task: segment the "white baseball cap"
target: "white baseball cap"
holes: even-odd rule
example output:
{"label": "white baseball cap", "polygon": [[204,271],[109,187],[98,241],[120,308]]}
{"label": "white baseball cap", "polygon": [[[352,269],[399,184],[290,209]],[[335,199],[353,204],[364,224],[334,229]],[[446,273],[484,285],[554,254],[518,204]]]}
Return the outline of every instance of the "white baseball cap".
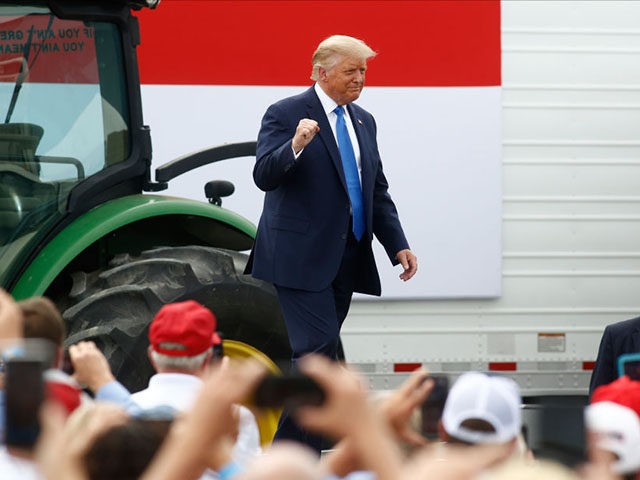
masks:
{"label": "white baseball cap", "polygon": [[628,474],[640,470],[640,419],[633,409],[610,401],[602,401],[591,404],[585,408],[585,427],[591,433],[595,433],[597,447],[613,453],[619,458],[610,466],[616,474]]}
{"label": "white baseball cap", "polygon": [[[491,376],[478,372],[469,372],[460,376],[454,384],[449,393],[444,408],[442,418],[443,427],[448,434],[456,438],[473,444],[504,443],[513,439],[520,433],[522,423],[521,414],[521,397],[518,386],[511,378],[496,376]],[[479,419],[487,422],[494,428],[494,432],[472,430],[462,425],[465,420]]]}

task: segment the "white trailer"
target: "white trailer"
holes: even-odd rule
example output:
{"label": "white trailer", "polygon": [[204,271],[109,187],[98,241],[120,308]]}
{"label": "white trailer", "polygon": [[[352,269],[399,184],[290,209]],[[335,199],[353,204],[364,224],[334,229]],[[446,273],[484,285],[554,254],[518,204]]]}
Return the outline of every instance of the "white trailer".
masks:
{"label": "white trailer", "polygon": [[[604,325],[640,315],[640,2],[614,1],[502,1],[501,5],[502,85],[502,163],[495,175],[501,176],[501,231],[496,244],[499,293],[495,298],[471,298],[355,300],[342,330],[347,360],[367,374],[374,389],[394,388],[417,365],[454,376],[468,370],[502,371],[517,379],[525,396],[585,395]],[[154,163],[159,165],[183,153],[226,141],[254,140],[261,114],[269,103],[301,89],[297,87],[182,86],[146,85],[142,88],[146,120],[153,127]],[[233,202],[251,200],[251,207],[259,211],[261,194],[241,190],[251,183],[252,158],[233,177],[227,169],[223,175],[236,183],[237,194],[224,202],[233,210],[242,212],[242,206]],[[171,189],[180,195],[201,198],[202,172],[172,183]],[[435,263],[443,264],[439,248],[419,250],[421,272],[433,272]],[[400,205],[401,218],[423,207],[417,201]],[[180,51],[186,56],[202,45]],[[176,134],[176,119],[180,119],[180,134]],[[416,190],[425,187],[417,177]],[[144,19],[140,27],[146,40]],[[181,56],[167,56],[176,62]],[[239,133],[238,122],[246,127]],[[393,188],[399,179],[391,178]]]}
{"label": "white trailer", "polygon": [[[640,2],[590,1],[502,1],[503,214],[502,293],[497,299],[370,302],[359,300],[353,306],[342,332],[348,360],[368,374],[373,389],[393,388],[416,365],[455,376],[467,370],[503,371],[517,380],[525,396],[585,395],[604,325],[640,315]],[[438,252],[423,252],[421,268],[429,269],[429,256]]]}

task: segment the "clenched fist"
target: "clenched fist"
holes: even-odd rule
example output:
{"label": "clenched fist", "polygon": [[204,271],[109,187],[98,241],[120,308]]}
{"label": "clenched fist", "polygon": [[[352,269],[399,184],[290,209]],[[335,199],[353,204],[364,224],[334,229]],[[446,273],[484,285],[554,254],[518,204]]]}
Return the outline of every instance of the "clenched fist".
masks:
{"label": "clenched fist", "polygon": [[305,118],[300,120],[294,136],[292,140],[292,148],[296,154],[308,145],[320,129],[317,122],[314,120]]}

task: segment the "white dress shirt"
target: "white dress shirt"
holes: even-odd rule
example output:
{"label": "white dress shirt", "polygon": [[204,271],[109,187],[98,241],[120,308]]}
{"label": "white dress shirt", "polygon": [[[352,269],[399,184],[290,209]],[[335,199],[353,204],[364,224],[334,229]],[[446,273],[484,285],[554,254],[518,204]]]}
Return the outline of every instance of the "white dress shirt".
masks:
{"label": "white dress shirt", "polygon": [[[333,135],[337,142],[336,126],[337,122],[337,115],[334,111],[338,104],[325,93],[320,86],[316,82],[314,89],[319,98],[333,132]],[[360,179],[361,181],[361,159],[359,145],[358,141],[348,109],[343,105],[344,116],[347,129],[354,151]]]}
{"label": "white dress shirt", "polygon": [[[158,373],[151,377],[148,388],[132,395],[131,400],[144,409],[162,406],[169,406],[180,412],[189,410],[192,406],[202,385],[202,380],[194,375],[178,373]],[[247,461],[261,453],[260,434],[254,415],[245,407],[239,405],[239,433],[232,454],[232,459],[240,465],[245,465]]]}

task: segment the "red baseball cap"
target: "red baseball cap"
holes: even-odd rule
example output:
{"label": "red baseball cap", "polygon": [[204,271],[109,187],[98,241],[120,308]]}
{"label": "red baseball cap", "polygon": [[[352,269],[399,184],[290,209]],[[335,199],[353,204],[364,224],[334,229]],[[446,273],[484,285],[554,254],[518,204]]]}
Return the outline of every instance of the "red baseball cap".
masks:
{"label": "red baseball cap", "polygon": [[149,330],[149,341],[152,347],[156,352],[170,356],[194,356],[202,353],[211,347],[216,336],[216,318],[212,311],[192,299],[182,302],[177,302],[164,305],[157,313],[151,323]]}
{"label": "red baseball cap", "polygon": [[612,402],[626,407],[636,412],[640,416],[640,381],[634,380],[625,375],[608,384],[599,386],[592,392],[591,403],[606,401]]}

